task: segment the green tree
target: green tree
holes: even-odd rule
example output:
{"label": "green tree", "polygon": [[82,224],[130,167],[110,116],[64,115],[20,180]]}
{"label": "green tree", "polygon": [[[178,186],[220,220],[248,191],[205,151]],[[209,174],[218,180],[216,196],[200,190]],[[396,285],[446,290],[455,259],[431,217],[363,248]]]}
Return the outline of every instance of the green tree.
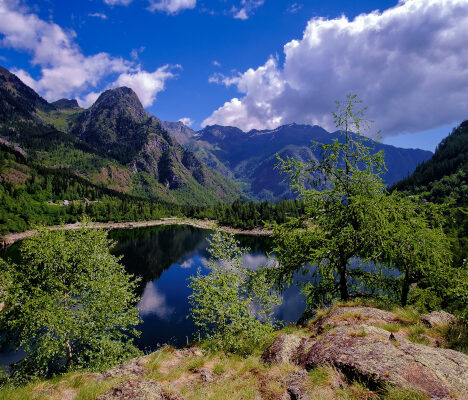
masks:
{"label": "green tree", "polygon": [[51,231],[40,227],[35,235],[23,241],[20,250],[22,263],[16,264],[2,262],[0,266],[1,271],[5,309],[0,314],[0,331],[4,332],[7,342],[26,352],[26,357],[12,367],[20,377],[49,375],[53,373],[83,368],[98,369],[107,367],[139,352],[131,343],[138,332],[133,328],[141,321],[135,305],[138,300],[134,293],[138,281],[126,273],[118,258],[110,253],[111,242],[104,230],[90,228],[89,222],[85,221],[80,229],[69,231]]}
{"label": "green tree", "polygon": [[239,244],[233,236],[217,232],[211,238],[209,251],[212,257],[206,266],[210,272],[204,276],[199,268],[196,277],[191,277],[190,287],[194,292],[189,296],[191,307],[191,316],[204,339],[206,339],[212,349],[243,354],[248,354],[273,331],[275,323],[273,319],[273,307],[281,302],[276,292],[272,290],[272,284],[266,267],[259,267],[254,271],[243,265],[242,258],[247,250],[239,248]]}
{"label": "green tree", "polygon": [[[338,296],[343,300],[349,300],[350,293],[359,293],[366,289],[381,294],[386,290],[391,290],[407,297],[410,284],[427,275],[428,270],[438,270],[442,260],[448,253],[447,249],[448,243],[441,229],[436,228],[429,214],[421,211],[421,206],[401,196],[387,194],[381,176],[385,169],[382,152],[374,152],[364,134],[371,123],[364,118],[365,108],[359,108],[361,103],[354,95],[348,95],[346,102],[337,102],[337,112],[332,115],[342,136],[330,144],[320,145],[320,156],[318,161],[300,162],[293,159],[280,160],[279,167],[291,178],[291,187],[305,200],[305,213],[302,217],[290,219],[288,223],[274,226],[275,249],[281,265],[278,272],[279,283],[290,283],[295,272],[301,269],[309,270],[312,264],[312,279],[304,287],[311,307],[329,301]],[[391,278],[383,270],[397,267],[404,275],[398,282]]]}

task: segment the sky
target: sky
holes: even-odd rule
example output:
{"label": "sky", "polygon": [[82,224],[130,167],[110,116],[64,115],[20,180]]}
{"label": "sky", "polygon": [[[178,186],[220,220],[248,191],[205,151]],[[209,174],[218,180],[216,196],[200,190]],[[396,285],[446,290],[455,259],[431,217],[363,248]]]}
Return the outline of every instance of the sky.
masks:
{"label": "sky", "polygon": [[374,121],[371,134],[378,130],[383,142],[393,145],[433,150],[443,137],[468,116],[468,0],[124,0],[0,0],[0,64],[12,71],[49,101],[61,98],[76,98],[83,107],[90,107],[104,89],[127,85],[136,91],[146,110],[165,121],[181,121],[195,129],[214,124],[237,126],[246,131],[253,129],[270,129],[293,122],[320,125],[329,130],[334,128],[332,116],[336,100],[343,100],[348,93],[356,93],[368,108],[367,116]]}

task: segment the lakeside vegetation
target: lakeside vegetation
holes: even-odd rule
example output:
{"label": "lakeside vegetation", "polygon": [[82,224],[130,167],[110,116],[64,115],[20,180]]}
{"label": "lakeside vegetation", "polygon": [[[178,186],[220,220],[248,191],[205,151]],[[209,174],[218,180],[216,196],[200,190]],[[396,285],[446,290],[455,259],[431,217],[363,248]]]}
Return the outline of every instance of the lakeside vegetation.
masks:
{"label": "lakeside vegetation", "polygon": [[[183,384],[178,388],[187,399],[205,398],[208,392],[219,397],[227,387],[235,387],[230,398],[254,398],[263,383],[271,396],[286,391],[278,376],[299,371],[296,364],[287,363],[276,366],[263,363],[258,357],[280,332],[299,334],[324,315],[320,308],[352,305],[371,305],[390,310],[399,315],[396,321],[378,327],[392,334],[402,330],[410,342],[429,344],[431,339],[441,340],[444,346],[467,352],[468,266],[458,255],[464,252],[463,243],[451,240],[446,208],[394,191],[390,194],[380,178],[385,169],[382,153],[372,153],[360,134],[368,124],[356,96],[349,96],[345,102],[339,103],[334,118],[343,138],[321,146],[322,159],[301,162],[291,158],[279,159],[279,167],[291,179],[291,188],[299,194],[300,201],[286,201],[275,204],[238,202],[232,204],[207,207],[174,206],[114,193],[62,172],[47,170],[39,176],[29,170],[20,190],[5,183],[2,201],[9,205],[3,217],[8,222],[16,204],[36,202],[17,220],[18,226],[41,222],[41,208],[50,197],[54,202],[66,196],[77,201],[86,193],[93,193],[89,202],[76,202],[68,206],[46,205],[64,210],[60,216],[76,220],[86,214],[96,219],[124,219],[133,215],[135,220],[175,214],[195,218],[216,218],[221,223],[250,229],[265,223],[272,225],[275,260],[272,266],[250,270],[242,265],[243,250],[232,236],[216,233],[211,240],[211,258],[206,275],[199,272],[191,281],[191,316],[199,330],[199,344],[206,352],[164,370],[160,366],[175,350],[166,348],[147,357],[142,375],[157,382],[169,382],[199,370],[209,363],[214,373],[224,377],[219,387],[201,386],[190,392]],[[0,390],[0,396],[41,394],[41,385],[70,387],[83,399],[92,399],[120,381],[105,379],[98,384],[83,371],[100,371],[138,354],[132,344],[133,327],[138,323],[137,299],[133,294],[135,283],[109,252],[110,245],[105,232],[84,227],[77,231],[40,231],[39,235],[25,240],[22,246],[23,261],[18,265],[1,263],[0,300],[5,309],[0,314],[0,325],[5,343],[28,350],[28,357],[12,368],[17,374],[4,380],[5,388]],[[424,394],[388,386],[375,391],[357,380],[338,388],[331,385],[332,368],[322,366],[306,373],[312,392],[326,386],[329,399],[425,399]],[[286,290],[297,272],[309,277],[301,286],[307,300],[303,321],[317,318],[303,327],[285,327],[282,332],[272,317],[273,306],[280,303],[280,292]],[[460,322],[442,332],[422,327],[419,313],[443,308],[457,315]],[[3,171],[27,164],[20,154],[3,149]],[[8,386],[34,377],[50,378],[54,379],[29,384],[18,389]],[[368,333],[363,329],[352,332],[353,338],[367,337]],[[227,367],[234,373],[224,376]]]}

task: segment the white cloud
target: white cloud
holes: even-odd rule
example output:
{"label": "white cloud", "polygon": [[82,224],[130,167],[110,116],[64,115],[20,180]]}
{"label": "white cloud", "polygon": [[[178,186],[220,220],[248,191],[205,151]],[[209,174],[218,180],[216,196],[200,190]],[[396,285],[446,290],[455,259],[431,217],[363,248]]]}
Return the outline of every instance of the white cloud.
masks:
{"label": "white cloud", "polygon": [[242,0],[239,8],[234,6],[232,7],[231,11],[234,16],[234,18],[243,20],[247,20],[255,10],[259,7],[263,5],[265,0]]}
{"label": "white cloud", "polygon": [[91,13],[89,14],[88,15],[88,16],[93,17],[99,18],[105,20],[108,18],[106,14],[100,13]]}
{"label": "white cloud", "polygon": [[184,118],[180,118],[178,121],[183,123],[185,125],[189,127],[193,125],[194,121],[191,118],[187,117],[182,117]]}
{"label": "white cloud", "polygon": [[138,309],[140,310],[140,314],[145,315],[150,315],[154,314],[162,319],[166,319],[173,313],[174,309],[167,305],[166,297],[163,294],[159,293],[154,283],[150,281],[146,286],[142,295],[141,300],[138,305]]}
{"label": "white cloud", "polygon": [[242,95],[227,102],[203,122],[202,126],[213,124],[234,125],[245,130],[271,128],[292,122],[320,124],[329,129],[333,128],[330,112],[334,109],[334,100],[343,99],[347,93],[356,93],[369,106],[368,116],[376,121],[375,128],[382,129],[385,136],[406,132],[416,132],[468,118],[468,54],[466,50],[466,39],[468,35],[468,0],[400,0],[397,6],[382,12],[377,11],[361,15],[350,21],[344,16],[334,19],[314,18],[309,21],[301,39],[291,41],[284,46],[285,61],[281,64],[277,58],[271,57],[264,65],[229,78],[218,76],[212,77],[211,81],[227,85],[234,84]]}
{"label": "white cloud", "polygon": [[217,67],[221,67],[221,63],[216,60],[214,60],[212,64],[213,64],[213,66]]}
{"label": "white cloud", "polygon": [[167,13],[168,14],[176,14],[185,9],[191,9],[195,8],[196,4],[196,0],[149,0],[148,10],[152,12],[158,11]]}
{"label": "white cloud", "polygon": [[[168,65],[156,69],[153,73],[142,70],[141,66],[131,61],[102,52],[94,55],[84,55],[81,50],[75,42],[76,32],[63,29],[55,23],[45,21],[20,6],[18,0],[0,0],[0,35],[4,35],[0,42],[0,47],[7,47],[28,53],[32,56],[31,63],[40,67],[40,76],[35,79],[27,72],[23,70],[13,70],[27,85],[35,89],[48,100],[54,100],[64,97],[78,97],[84,106],[88,106],[90,102],[96,98],[99,90],[109,86],[124,85],[130,86],[139,95],[142,102],[145,106],[151,105],[154,101],[158,92],[164,89],[166,80],[175,76]],[[108,85],[104,83],[115,80],[113,84]]]}
{"label": "white cloud", "polygon": [[292,14],[293,14],[297,13],[301,8],[302,10],[303,5],[295,2],[296,3],[292,3],[287,9],[287,13],[288,12]]}
{"label": "white cloud", "polygon": [[105,3],[112,6],[115,5],[127,5],[131,3],[133,1],[131,0],[103,0],[104,2]]}
{"label": "white cloud", "polygon": [[124,73],[120,75],[114,85],[115,86],[127,86],[132,88],[138,96],[143,106],[148,106],[152,105],[156,98],[156,95],[165,88],[165,81],[170,78],[172,78],[176,75],[171,71],[171,66],[167,65],[159,68],[155,71],[151,73],[149,72],[140,70],[135,72]]}

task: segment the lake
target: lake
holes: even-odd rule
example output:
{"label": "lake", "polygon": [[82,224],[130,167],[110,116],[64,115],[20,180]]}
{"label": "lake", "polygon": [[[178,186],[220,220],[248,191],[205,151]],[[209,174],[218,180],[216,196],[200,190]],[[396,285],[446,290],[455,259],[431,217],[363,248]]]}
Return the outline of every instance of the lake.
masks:
{"label": "lake", "polygon": [[[153,351],[165,344],[170,344],[177,347],[185,345],[187,341],[192,339],[195,331],[194,323],[188,318],[189,310],[188,297],[192,290],[187,287],[189,278],[197,273],[198,268],[207,271],[204,266],[209,258],[208,241],[211,231],[185,226],[160,226],[156,227],[109,231],[109,236],[117,243],[112,253],[122,256],[122,263],[128,272],[142,277],[139,292],[141,300],[138,306],[143,322],[139,328],[142,333],[136,344],[143,351]],[[283,293],[283,303],[275,309],[275,317],[286,323],[295,323],[304,311],[305,303],[298,287],[292,286]],[[266,254],[272,248],[268,237],[247,236],[236,236],[242,246],[251,248],[242,261],[252,269],[269,261]],[[0,365],[4,365],[18,359],[19,355],[4,351],[0,356]],[[4,256],[14,257],[18,244],[8,249]]]}

